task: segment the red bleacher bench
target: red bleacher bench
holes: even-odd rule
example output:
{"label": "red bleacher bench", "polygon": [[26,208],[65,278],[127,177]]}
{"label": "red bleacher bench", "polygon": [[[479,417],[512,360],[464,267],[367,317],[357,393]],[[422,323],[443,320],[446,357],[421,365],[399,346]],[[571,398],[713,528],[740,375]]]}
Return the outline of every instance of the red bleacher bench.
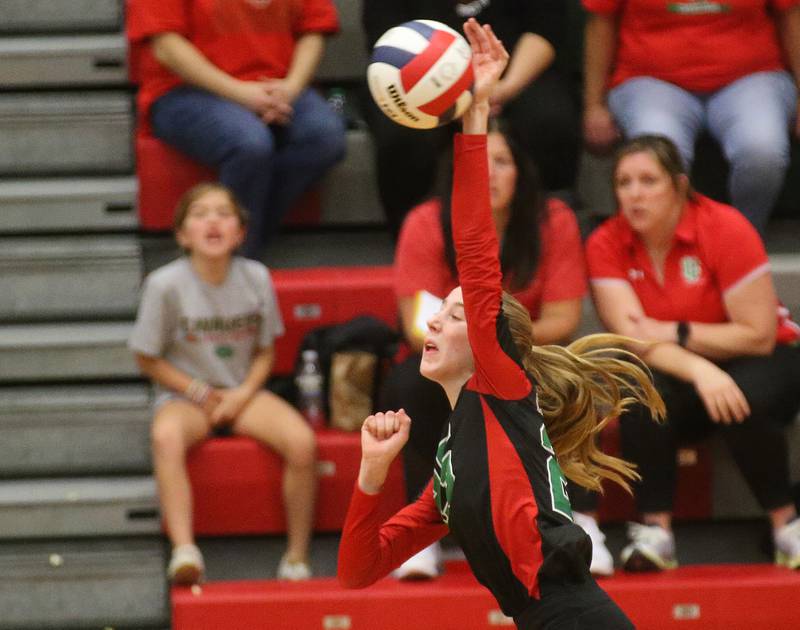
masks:
{"label": "red bleacher bench", "polygon": [[[250,630],[256,628],[275,630],[309,630],[332,629],[363,630],[423,630],[446,629],[490,630],[500,627],[513,627],[513,622],[501,613],[496,602],[486,589],[478,584],[463,561],[447,563],[444,575],[435,581],[412,583],[387,578],[364,590],[345,590],[332,578],[322,578],[299,584],[274,581],[211,582],[193,590],[177,587],[172,589],[172,630]],[[765,564],[688,566],[657,574],[623,574],[600,580],[600,584],[628,615],[638,630],[682,630],[689,628],[708,630],[786,630],[800,627],[800,608],[797,604],[797,595],[800,591],[800,573]]]}
{"label": "red bleacher bench", "polygon": [[[283,534],[286,530],[281,491],[282,463],[278,455],[253,440],[242,436],[208,439],[191,451],[188,458],[188,470],[193,492],[194,514],[194,530],[199,535]],[[361,460],[360,433],[325,429],[317,432],[319,481],[314,531],[341,531]],[[401,462],[399,458],[394,462],[384,488],[383,506],[387,517],[405,505],[405,488]]]}
{"label": "red bleacher bench", "polygon": [[[699,520],[713,518],[713,498],[712,494],[713,478],[712,456],[710,444],[706,441],[678,450],[678,472],[675,496],[674,515],[677,520]],[[617,484],[608,482],[604,484],[605,492],[601,497],[598,512],[598,519],[603,522],[637,521],[637,513],[633,497]],[[621,456],[619,422],[613,422],[601,433],[601,447],[605,453]]]}
{"label": "red bleacher bench", "polygon": [[[185,191],[200,182],[216,181],[217,175],[214,170],[196,162],[150,134],[140,126],[135,138],[136,167],[138,183],[138,210],[140,225],[143,230],[150,231],[171,230],[173,223],[174,210],[178,201]],[[320,223],[321,207],[319,191],[315,189],[306,193],[290,211],[284,222],[294,225],[314,225]]]}
{"label": "red bleacher bench", "polygon": [[300,344],[306,333],[319,326],[341,323],[359,315],[372,315],[392,326],[397,324],[397,303],[393,288],[393,275],[392,266],[379,266],[302,268],[298,269],[272,269],[271,273],[286,333],[276,340],[274,373],[280,375],[291,374]]}

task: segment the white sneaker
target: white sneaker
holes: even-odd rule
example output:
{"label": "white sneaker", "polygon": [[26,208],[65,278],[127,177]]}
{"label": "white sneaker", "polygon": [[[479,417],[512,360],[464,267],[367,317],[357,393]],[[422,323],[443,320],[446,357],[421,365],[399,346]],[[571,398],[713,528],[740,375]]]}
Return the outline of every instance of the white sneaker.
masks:
{"label": "white sneaker", "polygon": [[176,547],[173,549],[170,562],[168,568],[168,576],[171,582],[175,584],[186,585],[192,585],[197,584],[202,581],[205,569],[202,554],[196,545],[192,544],[185,544]]}
{"label": "white sneaker", "polygon": [[628,523],[628,537],[631,542],[621,551],[621,562],[627,571],[658,571],[676,568],[678,565],[675,556],[675,542],[673,533],[657,525],[646,525],[635,523]]}
{"label": "white sneaker", "polygon": [[614,572],[614,567],[613,558],[605,543],[605,536],[599,528],[598,524],[595,518],[586,514],[577,512],[573,512],[573,519],[575,523],[581,527],[591,540],[592,546],[592,554],[590,567],[590,571],[593,575],[600,576],[611,576]]}
{"label": "white sneaker", "polygon": [[775,547],[775,564],[794,570],[800,568],[800,516],[775,531],[773,535]]}
{"label": "white sneaker", "polygon": [[280,562],[277,571],[277,579],[281,580],[296,581],[303,581],[312,578],[312,572],[310,566],[305,562],[289,562],[284,555]]}
{"label": "white sneaker", "polygon": [[393,576],[399,580],[424,580],[436,578],[440,575],[441,569],[441,549],[440,544],[436,542],[422,550],[407,560],[393,572]]}

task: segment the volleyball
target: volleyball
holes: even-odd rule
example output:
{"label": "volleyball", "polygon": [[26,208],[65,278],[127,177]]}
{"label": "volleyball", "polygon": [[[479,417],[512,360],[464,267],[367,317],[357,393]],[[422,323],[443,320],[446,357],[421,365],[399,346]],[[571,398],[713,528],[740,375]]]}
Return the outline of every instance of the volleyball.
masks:
{"label": "volleyball", "polygon": [[445,124],[459,117],[470,105],[472,98],[473,75],[471,47],[459,33],[442,23],[430,20],[414,20],[388,30],[375,44],[367,71],[368,84],[372,97],[384,114],[399,124],[418,129],[429,129]]}

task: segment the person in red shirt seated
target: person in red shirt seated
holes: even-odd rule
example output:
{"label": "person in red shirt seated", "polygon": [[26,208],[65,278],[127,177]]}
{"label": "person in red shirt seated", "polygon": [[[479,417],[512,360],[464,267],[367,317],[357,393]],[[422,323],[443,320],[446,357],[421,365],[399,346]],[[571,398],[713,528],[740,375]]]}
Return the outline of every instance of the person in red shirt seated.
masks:
{"label": "person in red shirt seated", "polygon": [[[507,129],[494,122],[487,137],[492,216],[495,228],[502,241],[502,261],[505,285],[531,314],[534,338],[539,345],[567,341],[578,329],[581,313],[581,301],[587,290],[584,255],[577,221],[571,209],[558,199],[544,197],[535,166]],[[442,387],[420,375],[419,366],[426,328],[425,303],[434,307],[458,285],[451,226],[451,201],[448,189],[443,194],[414,208],[405,219],[396,249],[394,265],[395,287],[403,333],[412,353],[390,373],[383,390],[382,403],[385,408],[405,408],[415,420],[409,442],[403,452],[408,501],[414,502],[430,478],[431,464],[450,408]],[[438,543],[407,561],[395,574],[401,578],[435,577],[439,572],[440,556]],[[613,565],[610,554],[606,563]]]}
{"label": "person in red shirt seated", "polygon": [[324,36],[337,32],[338,18],[332,0],[127,0],[127,34],[131,44],[131,59],[140,88],[138,95],[139,124],[151,127],[154,135],[199,162],[217,169],[219,181],[231,190],[250,213],[251,225],[242,251],[248,257],[259,258],[269,237],[277,231],[281,218],[302,193],[318,181],[329,168],[343,157],[345,149],[345,124],[318,93],[308,88],[324,51]]}
{"label": "person in red shirt seated", "polygon": [[[624,567],[634,570],[657,570],[676,566],[671,520],[676,473],[676,450],[680,443],[701,439],[716,429],[721,433],[747,483],[771,521],[777,564],[800,569],[800,524],[791,495],[785,429],[800,410],[800,331],[776,296],[767,255],[758,233],[737,210],[693,192],[675,144],[665,137],[644,136],[626,143],[619,151],[614,172],[614,183],[620,211],[595,230],[586,244],[591,287],[599,315],[610,331],[645,341],[637,352],[652,369],[656,386],[668,406],[666,424],[651,423],[640,408],[620,417],[623,456],[637,464],[643,480],[634,489],[643,524],[631,524],[630,543],[621,553]],[[592,510],[573,493],[575,509]]]}
{"label": "person in red shirt seated", "polygon": [[730,168],[728,187],[732,203],[762,232],[781,189],[790,158],[790,127],[799,134],[797,81],[800,77],[800,0],[582,0],[589,13],[585,34],[584,136],[588,145],[601,150],[610,146],[618,135],[617,124],[628,139],[644,134],[661,134],[670,137],[677,145],[689,172],[693,161],[695,141],[700,131],[707,130],[719,143]]}
{"label": "person in red shirt seated", "polygon": [[661,418],[664,405],[636,356],[607,346],[626,341],[614,335],[595,335],[575,341],[568,347],[534,345],[531,318],[524,306],[504,290],[499,242],[492,218],[487,147],[489,96],[509,57],[492,30],[470,18],[464,30],[472,46],[475,75],[474,101],[463,117],[463,134],[455,135],[452,222],[460,286],[452,290],[429,320],[420,372],[443,387],[452,408],[432,464],[433,475],[420,497],[384,522],[380,507],[382,490],[392,462],[407,441],[412,420],[403,409],[367,416],[361,428],[362,457],[339,547],[337,577],[345,588],[366,588],[414,554],[449,532],[460,544],[476,580],[489,590],[518,629],[564,628],[602,630],[620,630],[634,628],[626,616],[593,579],[589,571],[591,541],[572,519],[565,477],[590,488],[599,488],[602,478],[621,482],[638,476],[626,462],[599,452],[593,436],[627,405],[639,400]]}

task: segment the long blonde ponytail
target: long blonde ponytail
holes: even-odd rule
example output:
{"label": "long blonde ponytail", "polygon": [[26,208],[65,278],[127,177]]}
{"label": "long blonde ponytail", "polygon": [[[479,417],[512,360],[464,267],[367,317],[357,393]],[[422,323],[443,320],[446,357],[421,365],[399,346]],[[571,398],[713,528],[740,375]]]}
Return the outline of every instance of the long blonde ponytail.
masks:
{"label": "long blonde ponytail", "polygon": [[504,292],[503,306],[515,343],[523,359],[523,364],[537,386],[538,399],[549,437],[563,472],[570,480],[589,489],[602,491],[602,479],[614,481],[630,491],[629,481],[640,479],[633,465],[622,459],[602,453],[597,444],[598,435],[606,425],[633,404],[642,404],[649,409],[654,419],[660,421],[666,416],[664,403],[654,386],[648,369],[638,356],[624,348],[635,340],[612,334],[596,334],[580,338],[566,347],[553,345],[537,346],[533,344],[530,317],[527,310],[513,297]]}

